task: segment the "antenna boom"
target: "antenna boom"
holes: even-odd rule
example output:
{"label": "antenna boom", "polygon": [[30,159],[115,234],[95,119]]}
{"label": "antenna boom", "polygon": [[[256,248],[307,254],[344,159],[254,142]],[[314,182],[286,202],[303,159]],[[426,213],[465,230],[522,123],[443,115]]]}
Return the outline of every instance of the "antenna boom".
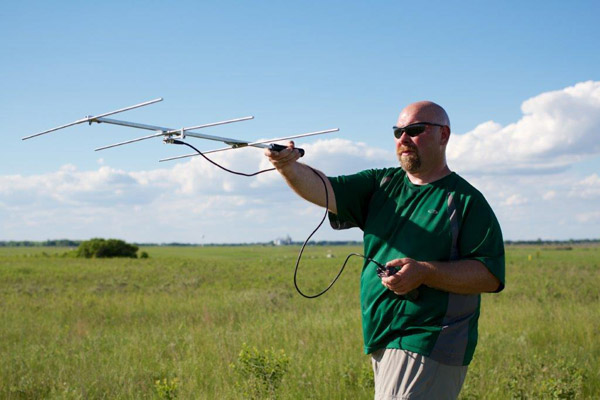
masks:
{"label": "antenna boom", "polygon": [[[272,143],[277,141],[293,139],[303,137],[318,135],[339,131],[339,128],[325,130],[312,132],[290,136],[247,143],[245,146],[234,146],[216,149],[203,152],[203,154],[207,154],[224,151],[235,149],[241,147],[248,147],[248,146],[260,148],[268,148],[267,143]],[[185,158],[196,156],[200,155],[197,153],[191,153],[189,154],[161,159],[158,161],[161,162],[170,161]]]}

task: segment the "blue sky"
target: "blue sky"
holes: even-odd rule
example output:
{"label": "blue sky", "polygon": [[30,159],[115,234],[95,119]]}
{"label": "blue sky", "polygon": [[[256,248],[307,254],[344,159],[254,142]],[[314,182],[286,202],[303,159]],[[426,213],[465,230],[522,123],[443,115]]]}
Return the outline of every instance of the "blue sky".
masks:
{"label": "blue sky", "polygon": [[[299,141],[307,150],[305,161],[329,174],[350,174],[362,168],[396,165],[391,129],[402,106],[426,98],[444,105],[451,117],[453,134],[448,151],[449,166],[484,192],[502,224],[506,239],[559,239],[600,237],[600,133],[600,35],[598,2],[381,2],[238,2],[21,2],[3,3],[0,30],[3,61],[0,65],[0,117],[3,127],[0,172],[0,240],[112,237],[135,241],[235,242],[264,241],[289,234],[296,240],[303,239],[318,222],[321,210],[296,199],[276,174],[246,180],[226,175],[198,159],[158,164],[157,159],[188,152],[177,146],[163,145],[158,139],[95,153],[93,148],[143,135],[147,132],[102,125],[80,125],[23,142],[20,137],[89,116],[163,96],[164,102],[118,115],[113,118],[177,128],[250,115],[256,120],[204,130],[210,134],[253,140],[337,127],[340,133]],[[215,157],[227,165],[249,172],[267,166],[259,149],[229,151]],[[360,231],[338,233],[324,227],[316,239],[361,239]],[[215,145],[190,138],[190,142],[207,151]]]}

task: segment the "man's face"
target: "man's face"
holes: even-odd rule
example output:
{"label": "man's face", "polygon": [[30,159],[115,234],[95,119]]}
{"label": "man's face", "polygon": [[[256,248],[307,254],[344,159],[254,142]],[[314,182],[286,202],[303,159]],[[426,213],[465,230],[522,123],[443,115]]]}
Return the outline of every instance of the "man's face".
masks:
{"label": "man's face", "polygon": [[[411,137],[405,132],[398,138],[395,138],[396,152],[402,168],[409,173],[414,173],[425,172],[445,166],[445,148],[449,135],[449,128],[437,126],[427,125],[424,131],[417,136]],[[403,127],[422,122],[440,124],[444,124],[436,113],[426,107],[411,105],[404,109],[399,116],[396,126]]]}

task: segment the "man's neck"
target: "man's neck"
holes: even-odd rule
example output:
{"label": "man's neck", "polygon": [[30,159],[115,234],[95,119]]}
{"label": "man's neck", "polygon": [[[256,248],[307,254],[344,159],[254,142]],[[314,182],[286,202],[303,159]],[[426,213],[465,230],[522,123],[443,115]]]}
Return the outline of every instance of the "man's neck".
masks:
{"label": "man's neck", "polygon": [[412,173],[408,172],[406,173],[409,179],[413,184],[418,185],[423,185],[427,184],[432,183],[443,178],[451,173],[451,171],[446,163],[442,168],[432,171],[419,171]]}

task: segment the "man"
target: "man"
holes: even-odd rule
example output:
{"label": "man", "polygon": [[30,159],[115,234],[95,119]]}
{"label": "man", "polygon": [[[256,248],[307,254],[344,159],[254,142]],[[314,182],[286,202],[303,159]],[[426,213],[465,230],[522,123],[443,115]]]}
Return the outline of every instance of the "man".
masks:
{"label": "man", "polygon": [[475,349],[481,292],[500,292],[504,286],[504,250],[502,236],[496,217],[481,193],[448,168],[445,153],[450,134],[450,122],[443,108],[429,100],[408,105],[400,114],[394,132],[396,148],[401,167],[363,171],[358,174],[325,179],[327,190],[314,170],[298,162],[299,154],[292,144],[285,150],[265,153],[293,190],[308,201],[325,207],[326,194],[333,228],[356,226],[364,230],[364,255],[391,268],[381,279],[374,264],[366,260],[361,276],[361,305],[365,352],[371,354],[375,380],[375,399],[454,399],[458,396]]}

